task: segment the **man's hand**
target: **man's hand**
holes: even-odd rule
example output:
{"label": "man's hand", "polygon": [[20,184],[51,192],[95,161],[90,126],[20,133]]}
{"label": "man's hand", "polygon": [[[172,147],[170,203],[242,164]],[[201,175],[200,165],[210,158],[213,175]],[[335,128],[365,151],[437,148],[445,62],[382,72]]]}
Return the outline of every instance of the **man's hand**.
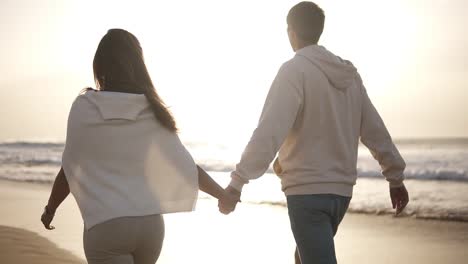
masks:
{"label": "man's hand", "polygon": [[229,185],[225,190],[226,194],[223,198],[218,201],[218,205],[220,212],[227,215],[228,214],[234,211],[237,203],[241,201],[240,200],[241,193]]}
{"label": "man's hand", "polygon": [[279,161],[278,158],[276,158],[273,165],[273,169],[275,173],[277,176],[281,175],[282,171],[282,168],[280,164],[279,165]]}
{"label": "man's hand", "polygon": [[397,215],[401,213],[408,203],[409,202],[409,198],[408,193],[405,186],[404,185],[400,187],[391,187],[390,190],[390,195],[393,208],[394,209],[396,209],[395,215]]}

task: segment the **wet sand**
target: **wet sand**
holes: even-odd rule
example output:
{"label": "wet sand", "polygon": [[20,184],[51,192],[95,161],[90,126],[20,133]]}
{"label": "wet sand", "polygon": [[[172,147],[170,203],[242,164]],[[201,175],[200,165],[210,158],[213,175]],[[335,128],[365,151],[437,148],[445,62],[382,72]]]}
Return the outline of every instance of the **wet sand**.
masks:
{"label": "wet sand", "polygon": [[[240,204],[236,212],[228,216],[217,213],[217,204],[215,200],[201,199],[198,204],[196,212],[165,215],[166,237],[159,263],[167,264],[178,263],[293,263],[294,241],[289,229],[289,223],[286,209],[278,206]],[[347,214],[336,237],[336,250],[339,263],[460,263],[465,263],[468,258],[468,223],[427,220],[422,220],[411,218],[397,218],[387,215],[379,216],[355,214]],[[40,221],[40,216],[49,194],[51,186],[38,184],[14,182],[0,180],[0,263],[85,263],[82,245],[82,220],[74,199],[70,196],[58,210],[53,224],[57,228],[52,231],[45,230]]]}

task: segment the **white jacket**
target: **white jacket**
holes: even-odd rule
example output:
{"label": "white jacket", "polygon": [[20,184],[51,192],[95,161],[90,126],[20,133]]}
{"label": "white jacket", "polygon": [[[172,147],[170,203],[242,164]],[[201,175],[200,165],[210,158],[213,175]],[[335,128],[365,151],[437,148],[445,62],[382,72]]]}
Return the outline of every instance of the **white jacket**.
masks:
{"label": "white jacket", "polygon": [[195,163],[175,133],[169,131],[157,121],[144,95],[113,92],[89,91],[77,97],[70,111],[65,149],[63,154],[62,163],[71,191],[80,209],[86,229],[104,221],[123,216],[140,216],[194,210],[198,192],[198,175]]}
{"label": "white jacket", "polygon": [[405,163],[395,146],[382,120],[370,100],[355,67],[348,61],[344,61],[321,46],[312,45],[299,50],[293,58],[282,65],[269,91],[259,123],[243,153],[242,157],[232,174],[231,186],[239,190],[250,180],[260,177],[267,169],[278,152],[278,163],[275,168],[281,168],[279,173],[282,183],[282,188],[286,195],[330,193],[350,197],[357,177],[357,156],[359,140],[370,149],[374,157],[381,165],[383,174],[392,186],[401,186]]}

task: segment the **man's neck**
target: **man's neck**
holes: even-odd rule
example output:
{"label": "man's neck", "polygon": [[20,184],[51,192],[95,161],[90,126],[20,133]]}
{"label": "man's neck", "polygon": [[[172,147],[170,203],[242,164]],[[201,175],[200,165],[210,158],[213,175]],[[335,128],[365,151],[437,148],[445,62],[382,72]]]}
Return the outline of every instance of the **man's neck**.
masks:
{"label": "man's neck", "polygon": [[307,42],[303,42],[305,43],[299,43],[298,46],[297,46],[295,51],[297,52],[297,51],[302,49],[308,46],[315,45],[317,45],[317,43]]}

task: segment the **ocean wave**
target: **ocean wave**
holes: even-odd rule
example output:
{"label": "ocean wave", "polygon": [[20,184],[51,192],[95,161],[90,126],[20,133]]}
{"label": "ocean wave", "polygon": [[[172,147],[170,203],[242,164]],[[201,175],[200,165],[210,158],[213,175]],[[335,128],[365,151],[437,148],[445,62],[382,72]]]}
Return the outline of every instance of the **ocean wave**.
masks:
{"label": "ocean wave", "polygon": [[[419,219],[450,221],[468,222],[468,212],[461,212],[454,210],[447,209],[436,212],[429,212],[423,209],[406,209],[397,216],[399,217],[413,217]],[[361,205],[355,205],[351,204],[349,207],[347,212],[352,213],[364,214],[373,215],[394,215],[395,213],[394,209],[384,208],[379,208],[365,207]],[[287,206],[285,201],[248,201],[244,203],[259,205],[278,206],[286,208]]]}
{"label": "ocean wave", "polygon": [[0,143],[0,147],[19,148],[63,148],[65,143],[61,142],[43,142],[23,141],[10,141],[12,142],[6,141],[8,142],[4,142]]}
{"label": "ocean wave", "polygon": [[[427,180],[448,181],[455,181],[468,182],[468,172],[464,169],[432,168],[434,169],[418,168],[411,168],[411,167],[405,170],[405,178],[408,179]],[[7,165],[32,167],[37,166],[53,166],[57,167],[61,166],[61,157],[59,156],[44,158],[28,158],[15,156],[1,159],[1,165]],[[230,172],[236,169],[234,165],[210,162],[200,162],[199,165],[207,171],[218,172]],[[367,170],[358,168],[358,178],[384,178],[379,170]],[[269,168],[266,173],[274,174],[273,168]]]}
{"label": "ocean wave", "polygon": [[[401,152],[408,165],[404,175],[407,179],[468,182],[468,154],[467,139],[432,139],[430,140],[401,140],[396,142],[405,146]],[[0,143],[0,166],[10,166],[41,167],[48,166],[57,167],[61,165],[61,157],[64,146],[64,142],[54,141],[44,141],[40,142],[30,141],[11,141]],[[195,154],[194,157],[197,161],[205,170],[215,172],[229,172],[235,170],[235,161],[238,155],[230,155],[232,150],[223,145],[216,145],[199,142],[185,142],[190,151]],[[359,178],[383,178],[376,161],[369,155],[368,151],[363,151],[358,158],[358,168],[357,170]],[[428,144],[440,146],[434,149],[423,149],[422,146]],[[270,166],[266,173],[274,173]],[[455,146],[455,148],[445,148],[446,145]]]}
{"label": "ocean wave", "polygon": [[41,166],[45,165],[54,166],[61,166],[62,163],[61,160],[55,159],[30,159],[32,160],[27,160],[21,163],[24,164],[27,166]]}
{"label": "ocean wave", "polygon": [[57,158],[47,158],[43,159],[39,158],[38,159],[34,158],[11,157],[10,157],[2,159],[1,164],[1,165],[5,166],[24,166],[28,167],[39,166],[61,166],[61,159]]}
{"label": "ocean wave", "polygon": [[41,184],[52,184],[54,179],[49,177],[50,176],[42,177],[14,177],[10,176],[0,175],[0,179],[11,181],[20,182],[38,183]]}
{"label": "ocean wave", "polygon": [[[441,168],[427,169],[423,168],[419,169],[411,168],[405,169],[405,178],[408,179],[429,180],[450,181],[459,181],[468,182],[468,172],[463,169],[455,169]],[[383,177],[380,171],[372,170],[367,170],[358,169],[358,177],[363,178],[383,178]]]}
{"label": "ocean wave", "polygon": [[53,183],[53,182],[58,171],[59,170],[51,168],[42,170],[32,170],[28,168],[24,168],[19,170],[11,169],[6,169],[4,168],[0,170],[0,179],[15,181],[21,182],[44,183]]}
{"label": "ocean wave", "polygon": [[[420,168],[421,169],[413,168],[409,168],[405,170],[405,178],[408,179],[429,180],[450,181],[459,181],[468,182],[468,171],[461,169],[436,168],[432,169]],[[220,163],[212,163],[209,162],[198,164],[208,171],[223,172],[230,172],[235,169],[235,165],[228,165]],[[358,168],[358,178],[383,178],[381,171],[375,170],[366,170]],[[270,173],[274,174],[274,170],[270,167],[266,173]]]}
{"label": "ocean wave", "polygon": [[[421,207],[417,208],[406,208],[403,212],[398,215],[398,217],[413,217],[418,219],[433,220],[447,221],[468,222],[468,213],[466,210],[462,211],[459,211],[447,208],[438,210],[429,210],[426,208]],[[395,215],[395,209],[387,208],[383,206],[379,207],[366,207],[359,203],[356,203],[352,200],[347,212],[351,213],[373,215]],[[259,205],[270,206],[276,206],[280,207],[287,208],[287,204],[286,201],[248,201],[243,200],[242,203],[245,204]],[[201,196],[200,199],[214,199],[214,198],[206,196]]]}

